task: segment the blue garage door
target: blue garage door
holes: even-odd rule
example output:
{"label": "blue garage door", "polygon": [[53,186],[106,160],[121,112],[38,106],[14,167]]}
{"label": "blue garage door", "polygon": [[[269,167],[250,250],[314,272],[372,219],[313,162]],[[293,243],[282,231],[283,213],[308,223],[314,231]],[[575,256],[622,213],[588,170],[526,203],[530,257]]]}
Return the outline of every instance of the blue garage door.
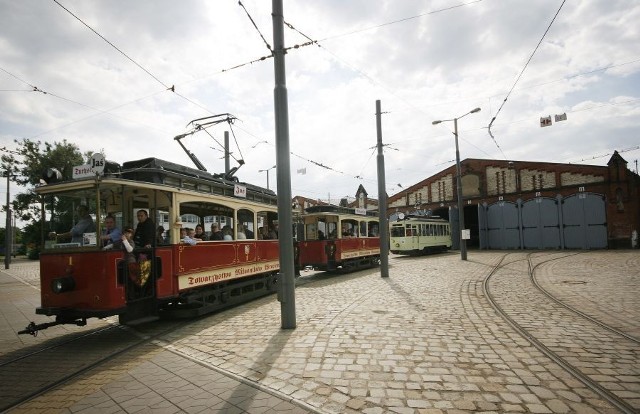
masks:
{"label": "blue garage door", "polygon": [[605,196],[591,193],[579,193],[568,197],[563,200],[562,209],[565,248],[572,249],[602,249],[607,247],[607,230]]}
{"label": "blue garage door", "polygon": [[505,201],[500,201],[487,207],[487,213],[486,221],[487,229],[487,248],[492,249],[520,249],[520,237],[518,207],[516,203]]}
{"label": "blue garage door", "polygon": [[561,249],[561,244],[560,225],[558,204],[558,200],[550,198],[539,197],[526,201],[522,205],[523,248],[527,249]]}

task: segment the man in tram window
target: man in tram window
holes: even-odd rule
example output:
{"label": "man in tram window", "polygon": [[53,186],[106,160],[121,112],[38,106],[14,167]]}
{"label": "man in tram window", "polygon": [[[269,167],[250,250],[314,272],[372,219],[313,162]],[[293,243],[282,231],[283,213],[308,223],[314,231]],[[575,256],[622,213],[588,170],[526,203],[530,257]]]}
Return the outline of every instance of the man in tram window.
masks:
{"label": "man in tram window", "polygon": [[[122,233],[116,226],[115,218],[111,213],[105,217],[104,222],[104,228],[100,239],[102,243],[103,248],[108,249],[115,247],[118,248],[120,243],[121,243]],[[115,244],[117,246],[112,246]]]}
{"label": "man in tram window", "polygon": [[84,205],[80,205],[77,207],[77,211],[79,219],[77,223],[73,226],[69,232],[62,233],[58,235],[54,235],[56,239],[61,238],[71,238],[71,243],[75,243],[82,244],[83,240],[83,234],[88,233],[95,232],[96,228],[93,219],[89,213],[88,207]]}
{"label": "man in tram window", "polygon": [[212,223],[211,226],[211,234],[209,240],[215,241],[218,240],[223,240],[224,236],[220,228],[218,223]]}
{"label": "man in tram window", "polygon": [[137,213],[138,224],[137,224],[134,236],[135,247],[139,247],[150,248],[155,245],[156,235],[156,229],[155,225],[151,219],[150,219],[146,210],[139,210]]}

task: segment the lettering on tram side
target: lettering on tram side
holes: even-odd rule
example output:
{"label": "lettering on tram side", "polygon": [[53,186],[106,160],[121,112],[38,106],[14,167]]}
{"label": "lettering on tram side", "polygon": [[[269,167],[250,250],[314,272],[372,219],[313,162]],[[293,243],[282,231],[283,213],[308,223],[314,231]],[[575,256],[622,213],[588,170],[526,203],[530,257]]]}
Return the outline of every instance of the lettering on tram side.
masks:
{"label": "lettering on tram side", "polygon": [[379,249],[360,250],[348,251],[344,251],[340,254],[342,259],[347,259],[359,257],[364,256],[379,254],[381,249],[377,248]]}
{"label": "lettering on tram side", "polygon": [[276,271],[279,269],[279,261],[272,261],[274,262],[258,263],[249,265],[229,267],[223,269],[219,269],[208,271],[199,272],[195,274],[183,275],[179,276],[179,289],[185,289],[197,287],[219,282],[267,272]]}

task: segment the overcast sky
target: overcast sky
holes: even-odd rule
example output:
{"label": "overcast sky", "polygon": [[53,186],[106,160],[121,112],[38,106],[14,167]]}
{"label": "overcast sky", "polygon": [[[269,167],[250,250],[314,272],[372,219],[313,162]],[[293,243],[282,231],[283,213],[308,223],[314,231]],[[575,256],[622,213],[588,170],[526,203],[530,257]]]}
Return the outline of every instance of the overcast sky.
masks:
{"label": "overcast sky", "polygon": [[[605,165],[614,150],[618,150],[634,170],[640,151],[640,2],[633,0],[486,0],[462,2],[451,0],[362,0],[284,1],[284,20],[296,29],[284,28],[287,48],[313,39],[318,44],[290,50],[286,57],[291,163],[292,194],[317,199],[352,197],[361,183],[372,197],[377,199],[375,101],[381,100],[387,192],[393,194],[454,164],[453,121],[432,126],[432,120],[456,118],[479,106],[482,111],[459,119],[460,157]],[[232,131],[232,156],[246,161],[236,174],[241,181],[267,186],[266,170],[276,162],[273,92],[274,86],[274,60],[256,60],[270,54],[265,42],[274,45],[270,1],[259,0],[227,0],[134,0],[0,0],[0,147],[15,149],[14,138],[77,143],[82,152],[103,150],[107,159],[119,163],[151,156],[194,167],[173,137],[190,131],[190,120],[227,112],[238,118],[231,129],[225,124],[185,137],[182,142],[212,173],[225,170],[220,145],[225,130]],[[541,129],[540,117],[565,113],[568,119]],[[269,171],[270,188],[276,188],[276,170]],[[6,193],[6,182],[0,182],[0,192]]]}

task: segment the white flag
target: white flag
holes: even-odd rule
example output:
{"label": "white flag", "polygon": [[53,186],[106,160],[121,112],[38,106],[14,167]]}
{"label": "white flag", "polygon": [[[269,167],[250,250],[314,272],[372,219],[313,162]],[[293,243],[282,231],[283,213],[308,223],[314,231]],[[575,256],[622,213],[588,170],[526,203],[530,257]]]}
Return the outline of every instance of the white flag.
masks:
{"label": "white flag", "polygon": [[564,121],[568,120],[567,119],[567,117],[566,113],[562,113],[564,114],[556,114],[555,117],[555,122]]}
{"label": "white flag", "polygon": [[542,127],[551,126],[552,124],[551,116],[546,116],[548,117],[541,117],[540,120],[540,126]]}
{"label": "white flag", "polygon": [[297,173],[299,174],[306,175],[306,168],[300,168],[302,169],[297,169]]}

